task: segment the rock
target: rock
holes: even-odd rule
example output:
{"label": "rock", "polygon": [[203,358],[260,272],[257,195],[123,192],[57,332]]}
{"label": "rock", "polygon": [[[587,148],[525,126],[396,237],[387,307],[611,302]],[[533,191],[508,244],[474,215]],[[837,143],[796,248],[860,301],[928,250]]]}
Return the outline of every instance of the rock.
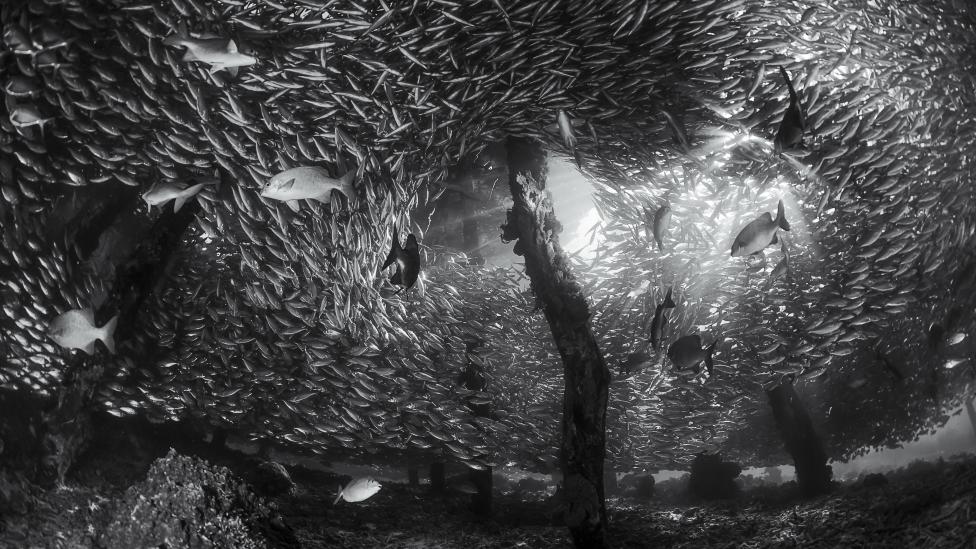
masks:
{"label": "rock", "polygon": [[32,499],[30,492],[30,485],[25,476],[21,472],[0,470],[0,517],[26,514],[30,509],[30,502]]}
{"label": "rock", "polygon": [[626,497],[630,497],[643,500],[650,499],[654,495],[655,479],[650,473],[636,473],[627,475],[621,479],[620,484],[621,494]]}
{"label": "rock", "polygon": [[879,473],[873,473],[865,476],[862,482],[862,486],[869,488],[874,488],[888,485],[887,477],[883,474]]}
{"label": "rock", "polygon": [[295,484],[292,480],[287,470],[282,464],[271,461],[263,461],[256,469],[249,480],[255,492],[259,495],[270,498],[293,494],[295,489]]}
{"label": "rock", "polygon": [[703,452],[697,455],[692,464],[689,486],[691,493],[704,499],[719,499],[734,498],[738,493],[738,487],[734,480],[741,472],[741,466],[732,462],[723,462],[719,454],[707,454]]}

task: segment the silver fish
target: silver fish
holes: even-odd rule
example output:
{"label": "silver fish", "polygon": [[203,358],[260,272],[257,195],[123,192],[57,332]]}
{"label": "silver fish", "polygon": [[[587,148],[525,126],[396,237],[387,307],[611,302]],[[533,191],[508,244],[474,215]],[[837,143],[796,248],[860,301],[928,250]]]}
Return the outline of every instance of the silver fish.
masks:
{"label": "silver fish", "polygon": [[200,192],[204,187],[214,182],[203,182],[184,188],[180,187],[171,181],[160,181],[153,185],[142,197],[150,208],[153,206],[163,206],[170,201],[174,201],[174,211],[177,212],[181,209],[185,202]]}
{"label": "silver fish", "polygon": [[115,354],[114,334],[116,327],[118,316],[114,317],[102,327],[95,327],[93,312],[89,309],[74,309],[61,314],[51,321],[47,328],[47,334],[60,346],[70,349],[81,349],[90,355],[94,353],[94,341],[99,339],[103,342],[110,353]]}
{"label": "silver fish", "polygon": [[358,502],[363,501],[373,496],[381,489],[382,485],[377,481],[370,477],[360,477],[350,481],[344,488],[340,486],[336,497],[333,504],[336,505],[340,500],[344,500],[348,502]]}
{"label": "silver fish", "polygon": [[212,73],[226,69],[235,77],[238,67],[249,66],[257,62],[256,57],[238,52],[237,43],[233,39],[217,38],[194,38],[189,35],[184,25],[181,25],[176,33],[164,39],[163,44],[170,46],[182,47],[187,50],[182,58],[182,62],[199,61],[210,64]]}
{"label": "silver fish", "polygon": [[295,212],[299,211],[298,200],[307,199],[316,200],[322,202],[329,202],[332,190],[336,190],[348,197],[354,196],[353,184],[357,170],[351,169],[340,179],[332,178],[324,168],[313,166],[301,166],[283,171],[272,177],[261,191],[262,197],[283,201]]}

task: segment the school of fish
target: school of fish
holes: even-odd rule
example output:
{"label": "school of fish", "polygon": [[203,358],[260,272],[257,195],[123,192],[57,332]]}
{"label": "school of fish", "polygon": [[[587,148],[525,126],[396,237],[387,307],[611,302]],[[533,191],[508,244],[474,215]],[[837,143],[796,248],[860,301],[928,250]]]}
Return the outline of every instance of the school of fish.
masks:
{"label": "school of fish", "polygon": [[[815,411],[870,414],[885,421],[846,425],[826,434],[830,454],[841,457],[925,431],[973,388],[976,195],[971,157],[976,126],[973,67],[974,18],[965,4],[949,0],[883,7],[854,0],[609,1],[553,0],[462,2],[447,0],[318,1],[175,0],[98,5],[78,0],[34,0],[0,5],[0,68],[4,110],[0,122],[0,385],[55,391],[68,347],[97,352],[103,340],[113,369],[98,398],[113,414],[143,412],[156,419],[187,416],[320,453],[414,452],[446,455],[478,468],[512,459],[530,468],[551,468],[556,463],[562,382],[551,337],[519,270],[465,266],[424,243],[425,223],[409,213],[442,197],[454,167],[510,133],[536,137],[575,163],[593,183],[601,227],[597,257],[572,259],[589,293],[594,328],[610,363],[632,370],[612,383],[608,423],[609,459],[617,469],[682,466],[698,451],[716,449],[755,463],[783,451],[775,438],[757,445],[748,430],[766,413],[764,387],[790,378],[808,388]],[[129,339],[112,341],[110,325],[96,326],[89,312],[105,301],[113,276],[80,267],[113,244],[95,230],[120,207],[149,220],[191,200],[201,207],[184,247]],[[489,378],[486,392],[461,388],[453,381],[464,361],[477,363]],[[472,417],[471,408],[490,403],[492,417]],[[474,335],[489,342],[475,353],[465,349]]]}

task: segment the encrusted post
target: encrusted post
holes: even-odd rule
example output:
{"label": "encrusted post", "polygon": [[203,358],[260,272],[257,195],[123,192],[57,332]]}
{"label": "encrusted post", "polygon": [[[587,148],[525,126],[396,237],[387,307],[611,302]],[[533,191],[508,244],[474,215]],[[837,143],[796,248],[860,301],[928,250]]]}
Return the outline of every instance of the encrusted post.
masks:
{"label": "encrusted post", "polygon": [[[101,352],[91,356],[76,352],[66,364],[64,377],[53,408],[45,414],[43,424],[46,428],[41,435],[41,457],[37,481],[43,485],[50,486],[63,482],[65,474],[85,448],[91,437],[91,408],[93,397],[103,380],[107,362]],[[115,266],[115,282],[112,292],[95,313],[96,325],[102,325],[118,312],[119,320],[115,337],[120,346],[126,340],[143,301],[152,291],[173,251],[178,247],[187,228],[200,208],[196,200],[187,203],[177,214],[170,205],[157,219],[147,239],[140,244],[126,261]]]}
{"label": "encrusted post", "polygon": [[559,244],[557,235],[560,230],[546,186],[547,170],[547,155],[540,142],[518,137],[508,137],[507,148],[510,189],[514,202],[503,228],[503,241],[516,241],[514,253],[525,258],[526,270],[539,305],[544,311],[564,366],[564,391],[562,429],[561,463],[564,479],[565,519],[576,547],[595,548],[607,547],[607,519],[603,481],[606,438],[605,430],[610,374],[590,328],[588,307],[582,291]]}
{"label": "encrusted post", "polygon": [[792,383],[786,382],[766,392],[776,421],[787,450],[794,459],[797,480],[802,492],[807,496],[813,496],[825,493],[830,490],[830,482],[832,474],[831,467],[826,464],[828,458],[824,450],[820,439],[813,427],[812,421],[806,409],[796,393]]}
{"label": "encrusted post", "polygon": [[433,462],[430,466],[430,488],[433,493],[443,493],[446,487],[445,476],[445,464],[442,462]]}

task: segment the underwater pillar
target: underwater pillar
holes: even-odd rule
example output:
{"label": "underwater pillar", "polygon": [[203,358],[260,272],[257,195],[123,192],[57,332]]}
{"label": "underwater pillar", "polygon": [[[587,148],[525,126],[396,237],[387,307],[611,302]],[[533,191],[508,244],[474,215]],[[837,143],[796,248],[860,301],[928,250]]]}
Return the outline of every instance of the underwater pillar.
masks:
{"label": "underwater pillar", "polygon": [[442,462],[433,462],[430,467],[430,475],[431,491],[435,493],[444,493],[446,485],[445,480],[445,464]]}
{"label": "underwater pillar", "polygon": [[485,470],[469,469],[469,479],[477,489],[477,493],[472,495],[471,511],[477,514],[486,516],[491,514],[492,508],[492,468],[488,466]]}
{"label": "underwater pillar", "polygon": [[210,445],[217,449],[223,449],[226,445],[228,434],[227,430],[223,428],[217,428],[213,430],[211,438]]}
{"label": "underwater pillar", "polygon": [[559,226],[546,185],[547,173],[547,153],[540,142],[525,138],[509,136],[506,145],[509,173],[509,184],[514,206],[508,211],[502,237],[503,241],[516,241],[513,252],[523,258],[537,304],[544,312],[564,366],[564,389],[560,462],[564,477],[563,488],[564,517],[575,546],[579,548],[603,548],[608,546],[603,470],[606,451],[606,415],[610,374],[589,324],[590,315],[585,297],[558,242]]}
{"label": "underwater pillar", "polygon": [[785,382],[766,392],[779,430],[787,450],[793,458],[796,472],[797,481],[804,496],[815,496],[829,491],[832,471],[826,463],[828,458],[819,437],[813,427],[812,421],[806,409],[796,393],[792,383]]}
{"label": "underwater pillar", "polygon": [[[116,373],[114,357],[106,357],[103,350],[90,356],[76,350],[65,363],[64,376],[51,408],[43,414],[41,441],[37,482],[47,488],[63,483],[65,475],[88,445],[92,437],[92,415],[94,395],[108,376]],[[129,257],[122,258],[114,266],[115,274],[113,286],[105,301],[94,313],[96,325],[102,326],[118,313],[119,318],[115,338],[117,346],[122,347],[132,330],[142,303],[163,275],[163,267],[180,244],[186,230],[193,221],[200,208],[198,201],[191,201],[177,213],[167,207],[156,220],[146,239],[139,244]],[[137,363],[143,357],[134,356]]]}

